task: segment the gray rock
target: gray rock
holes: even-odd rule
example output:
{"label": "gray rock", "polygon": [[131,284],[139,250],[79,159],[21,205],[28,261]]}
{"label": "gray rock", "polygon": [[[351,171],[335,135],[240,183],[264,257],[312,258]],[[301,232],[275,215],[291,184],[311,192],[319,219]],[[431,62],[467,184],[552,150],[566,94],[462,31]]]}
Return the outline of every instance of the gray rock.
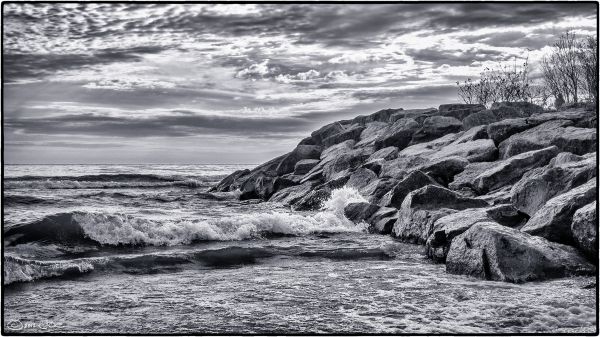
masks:
{"label": "gray rock", "polygon": [[432,154],[430,158],[434,160],[446,157],[457,156],[463,157],[470,162],[491,161],[497,157],[497,149],[493,141],[489,139],[482,139],[478,140],[455,144],[453,143],[442,148],[437,152]]}
{"label": "gray rock", "polygon": [[235,186],[235,182],[240,178],[249,174],[251,170],[245,169],[241,170],[237,170],[222,180],[215,186],[210,189],[209,192],[228,192],[236,189],[239,186]]}
{"label": "gray rock", "polygon": [[381,206],[400,208],[406,196],[411,192],[422,187],[429,185],[437,185],[437,182],[426,174],[418,170],[416,170],[407,175],[404,179],[399,182],[384,196],[380,202]]}
{"label": "gray rock", "polygon": [[476,208],[490,206],[487,202],[473,198],[463,196],[455,192],[439,186],[433,185],[428,185],[409,193],[405,198],[400,208],[399,217],[393,228],[393,235],[404,241],[412,243],[424,244],[430,235],[433,224],[436,220],[451,213],[470,208]]}
{"label": "gray rock", "polygon": [[533,216],[548,200],[557,195],[568,191],[587,182],[592,178],[596,176],[597,169],[595,156],[581,161],[568,162],[558,165],[549,165],[531,170],[525,173],[523,177],[514,185],[511,191],[511,202],[521,211],[531,216]]}
{"label": "gray rock", "polygon": [[419,129],[419,125],[414,119],[410,118],[403,118],[396,121],[390,126],[386,129],[384,133],[378,137],[374,144],[375,144],[376,148],[380,148],[392,146],[402,149],[409,145],[412,139],[413,134]]}
{"label": "gray rock", "polygon": [[372,233],[383,234],[387,235],[391,233],[394,224],[398,218],[398,210],[394,208],[385,207],[381,207],[378,211],[373,214],[368,220],[371,225],[368,230]]}
{"label": "gray rock", "polygon": [[469,129],[476,126],[482,125],[486,125],[506,119],[513,118],[524,117],[525,115],[523,112],[513,107],[505,106],[494,108],[488,110],[484,110],[471,114],[463,119],[463,124],[465,129]]}
{"label": "gray rock", "polygon": [[348,140],[352,140],[357,141],[360,137],[361,133],[365,130],[365,127],[357,124],[352,124],[351,126],[338,133],[331,135],[321,141],[324,147],[328,147],[344,142]]}
{"label": "gray rock", "polygon": [[387,131],[389,127],[389,124],[382,122],[369,122],[365,127],[360,135],[360,140],[356,143],[355,147],[373,146],[374,147],[377,140],[379,140]]}
{"label": "gray rock", "polygon": [[316,210],[321,208],[323,202],[327,200],[331,195],[332,189],[326,186],[320,188],[312,189],[300,199],[296,201],[292,204],[292,209],[296,211]]}
{"label": "gray rock", "polygon": [[321,161],[318,159],[304,159],[297,162],[294,167],[294,174],[297,175],[303,175],[307,173]]}
{"label": "gray rock", "polygon": [[384,178],[390,178],[398,180],[402,180],[405,176],[416,169],[418,169],[420,166],[429,162],[428,158],[420,156],[400,156],[396,159],[392,160],[383,162],[379,175],[379,177]]}
{"label": "gray rock", "polygon": [[311,133],[311,137],[316,144],[322,144],[323,140],[329,137],[344,131],[344,127],[341,123],[337,122],[333,122]]}
{"label": "gray rock", "polygon": [[299,185],[289,187],[282,189],[278,191],[269,198],[269,202],[275,202],[280,203],[286,205],[291,205],[296,203],[304,197],[310,192],[314,185],[314,184],[310,182],[306,182],[306,183]]}
{"label": "gray rock", "polygon": [[507,139],[511,136],[515,134],[526,130],[535,126],[527,122],[527,118],[511,118],[492,123],[487,126],[487,133],[490,139],[491,139],[496,143],[494,144],[499,144],[503,141]]}
{"label": "gray rock", "polygon": [[573,220],[571,226],[571,231],[576,244],[597,266],[598,262],[598,251],[597,234],[598,228],[597,205],[596,201],[584,206],[576,211],[573,216]]}
{"label": "gray rock", "polygon": [[[351,174],[348,181],[347,180],[346,186],[355,188],[361,192],[366,187],[373,181],[378,179],[376,174],[372,171],[368,169],[364,168],[359,168]],[[366,194],[360,193],[363,195],[368,195]]]}
{"label": "gray rock", "polygon": [[450,248],[450,245],[453,239],[467,230],[476,223],[483,222],[493,221],[509,227],[520,227],[526,222],[527,217],[520,213],[511,205],[506,204],[496,206],[481,208],[466,209],[440,218],[434,223],[432,233],[427,240],[426,245],[426,252],[427,256],[438,262],[445,262],[447,254]]}
{"label": "gray rock", "polygon": [[380,207],[376,205],[366,202],[354,202],[356,203],[351,203],[345,206],[344,211],[344,215],[350,220],[356,223],[359,223],[368,219],[378,211]]}
{"label": "gray rock", "polygon": [[461,130],[463,125],[461,121],[453,117],[437,116],[432,116],[425,119],[421,128],[416,131],[413,136],[411,142],[413,144],[429,141],[450,133],[455,133]]}
{"label": "gray rock", "polygon": [[481,104],[444,104],[439,106],[439,114],[442,116],[448,116],[456,118],[462,120],[469,115],[473,113],[485,110],[485,106]]}
{"label": "gray rock", "polygon": [[[552,159],[548,165],[551,167],[557,166],[568,163],[577,161],[581,161],[586,159],[586,157],[573,154],[574,153],[566,152],[560,152],[556,157]],[[590,153],[587,155],[591,155],[595,156],[595,153]]]}
{"label": "gray rock", "polygon": [[543,148],[554,145],[558,147],[561,151],[571,152],[580,155],[590,152],[596,151],[596,147],[597,139],[596,130],[592,129],[572,127],[567,126],[573,122],[565,120],[554,120],[539,125],[535,127],[513,135],[499,144],[499,150],[501,158],[506,158],[521,153]]}
{"label": "gray rock", "polygon": [[476,126],[471,128],[466,131],[459,137],[454,141],[450,144],[459,144],[476,140],[483,139],[488,139],[488,135],[486,126],[480,125],[481,126]]}
{"label": "gray rock", "polygon": [[556,120],[568,120],[572,122],[574,126],[584,128],[597,128],[597,118],[595,110],[588,110],[581,108],[576,108],[574,109],[570,109],[563,111],[554,112],[538,114],[527,118],[527,123],[534,125],[538,125],[549,121]]}
{"label": "gray rock", "polygon": [[453,181],[454,176],[462,172],[469,163],[467,159],[457,156],[443,157],[445,158],[434,159],[418,167],[419,170],[431,177],[440,184],[447,187],[449,183]]}
{"label": "gray rock", "polygon": [[491,109],[496,109],[506,107],[514,108],[520,111],[524,114],[528,116],[534,114],[538,114],[543,113],[544,109],[540,106],[529,102],[494,102],[491,107]]}
{"label": "gray rock", "polygon": [[383,178],[379,179],[373,180],[367,185],[358,191],[367,198],[369,202],[376,204],[380,204],[381,200],[398,182],[397,180],[389,178]]}
{"label": "gray rock", "polygon": [[388,160],[396,159],[398,155],[398,148],[397,148],[393,146],[389,146],[381,149],[373,153],[367,160],[367,162],[368,162],[379,159]]}
{"label": "gray rock", "polygon": [[393,123],[398,120],[405,118],[412,118],[420,124],[428,117],[438,115],[438,110],[434,108],[427,108],[425,109],[410,109],[399,111],[394,113],[390,116],[389,123]]}
{"label": "gray rock", "polygon": [[479,194],[484,194],[507,185],[509,185],[517,181],[522,177],[524,173],[534,168],[545,165],[558,153],[558,149],[554,146],[539,150],[527,152],[506,159],[491,163],[473,163],[466,166],[464,171],[456,176],[454,182],[448,185],[453,189],[458,189],[462,187],[469,187]]}
{"label": "gray rock", "polygon": [[289,173],[294,172],[296,163],[301,160],[308,159],[319,159],[322,149],[320,146],[312,145],[298,145],[294,150],[284,157],[277,167],[276,171],[278,175],[281,175]]}
{"label": "gray rock", "polygon": [[359,116],[355,117],[352,121],[354,123],[358,123],[364,125],[371,122],[389,122],[392,115],[399,112],[403,111],[402,107],[398,109],[386,109],[378,111],[370,115],[364,116]]}
{"label": "gray rock", "polygon": [[522,231],[532,235],[543,237],[551,241],[568,244],[572,244],[574,242],[570,227],[572,222],[573,215],[576,210],[594,201],[597,196],[596,179],[592,179],[584,184],[565,193],[556,196],[546,202],[545,205],[538,210],[522,229]]}
{"label": "gray rock", "polygon": [[512,228],[506,227],[493,222],[480,222],[475,224],[462,234],[453,239],[446,260],[446,269],[448,273],[468,275],[483,279],[518,283],[537,280],[541,280],[576,275],[591,275],[595,273],[595,267],[580,256],[574,248],[548,241],[542,238],[532,236]]}

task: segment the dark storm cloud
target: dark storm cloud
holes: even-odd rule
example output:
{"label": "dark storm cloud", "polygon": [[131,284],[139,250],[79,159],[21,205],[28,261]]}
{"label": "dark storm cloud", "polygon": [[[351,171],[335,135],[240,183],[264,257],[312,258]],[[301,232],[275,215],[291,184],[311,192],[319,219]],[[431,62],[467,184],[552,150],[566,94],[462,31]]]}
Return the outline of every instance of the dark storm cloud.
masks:
{"label": "dark storm cloud", "polygon": [[131,137],[144,137],[163,136],[180,137],[217,134],[222,135],[242,135],[254,137],[268,137],[272,134],[283,133],[293,133],[303,126],[312,125],[311,121],[305,118],[292,117],[248,118],[210,115],[194,115],[188,112],[175,111],[172,115],[153,116],[145,118],[135,118],[104,116],[89,114],[75,114],[37,118],[24,118],[5,121],[5,126],[10,130],[28,134],[77,135],[99,135],[130,138]]}

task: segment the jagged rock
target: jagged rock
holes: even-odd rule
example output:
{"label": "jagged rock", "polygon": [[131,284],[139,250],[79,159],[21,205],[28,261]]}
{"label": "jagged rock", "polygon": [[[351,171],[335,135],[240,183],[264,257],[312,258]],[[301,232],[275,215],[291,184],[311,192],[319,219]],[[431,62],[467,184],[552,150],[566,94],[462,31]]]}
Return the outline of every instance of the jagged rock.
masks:
{"label": "jagged rock", "polygon": [[298,185],[293,186],[282,189],[273,194],[269,199],[270,202],[274,202],[281,203],[286,205],[290,205],[294,204],[300,200],[304,197],[310,192],[314,185],[312,182],[305,182],[304,184]]}
{"label": "jagged rock", "polygon": [[389,146],[381,149],[373,153],[367,160],[367,162],[368,162],[379,159],[387,160],[391,160],[397,158],[398,154],[398,148],[397,148],[393,146]]}
{"label": "jagged rock", "polygon": [[298,145],[294,150],[284,157],[277,167],[276,171],[278,175],[281,175],[289,173],[294,172],[295,166],[298,161],[306,159],[319,159],[322,149],[320,146],[312,145]]}
{"label": "jagged rock", "polygon": [[369,202],[376,204],[380,204],[381,200],[387,192],[388,193],[399,181],[394,179],[388,178],[383,178],[379,179],[373,180],[367,185],[358,191],[367,198]]}
{"label": "jagged rock", "polygon": [[354,202],[356,203],[351,203],[345,206],[344,211],[344,215],[350,220],[357,223],[364,221],[368,219],[378,211],[380,207],[376,205],[366,202]]}
{"label": "jagged rock", "polygon": [[323,179],[323,170],[325,166],[343,154],[352,151],[355,141],[353,140],[348,140],[341,143],[332,146],[322,151],[320,158],[320,162],[309,171],[304,177],[301,182],[302,183],[311,180],[319,180]]}
{"label": "jagged rock", "polygon": [[222,180],[215,186],[210,189],[209,192],[226,192],[231,191],[235,189],[235,182],[241,177],[248,175],[251,171],[247,169],[238,170],[226,177]]}
{"label": "jagged rock", "polygon": [[445,146],[450,144],[460,137],[464,133],[459,132],[457,133],[451,133],[430,141],[412,145],[405,148],[398,153],[398,157],[425,156],[427,156],[439,150]]}
{"label": "jagged rock", "polygon": [[493,222],[479,222],[460,235],[453,239],[446,260],[446,272],[453,274],[461,274],[477,277],[482,279],[520,283],[530,281],[577,275],[591,275],[595,273],[595,267],[578,254],[574,248],[548,241],[542,238],[532,236],[512,228],[506,227]]}
{"label": "jagged rock", "polygon": [[317,142],[313,138],[309,136],[301,140],[298,144],[299,145],[317,145]]}
{"label": "jagged rock", "polygon": [[383,234],[390,234],[392,230],[394,224],[397,220],[398,216],[398,210],[394,208],[385,207],[381,207],[378,211],[373,214],[367,221],[371,224],[368,230],[372,233]]}
{"label": "jagged rock", "polygon": [[[560,152],[556,157],[552,159],[548,165],[551,167],[558,166],[563,164],[572,162],[585,160],[586,158],[585,156],[581,156],[568,152]],[[591,155],[595,156],[595,153],[590,153],[587,155]]]}
{"label": "jagged rock", "polygon": [[463,125],[465,129],[469,129],[476,126],[483,125],[488,125],[492,123],[500,121],[505,119],[512,118],[524,117],[525,115],[523,112],[513,107],[507,106],[502,106],[487,110],[483,110],[472,114],[463,119]]}
{"label": "jagged rock", "polygon": [[319,209],[324,201],[328,199],[331,195],[332,189],[326,186],[316,189],[312,189],[300,199],[292,204],[292,209],[296,211],[314,210]]}
{"label": "jagged rock", "polygon": [[362,190],[372,182],[372,181],[377,180],[377,175],[372,171],[368,169],[364,168],[359,168],[351,174],[348,181],[347,180],[346,186],[355,188],[364,195],[368,194],[363,194],[361,190]]}
{"label": "jagged rock", "polygon": [[361,134],[366,127],[356,124],[352,124],[350,127],[338,133],[331,135],[321,141],[324,147],[328,147],[344,142],[348,140],[352,140],[356,141],[360,138]]}
{"label": "jagged rock", "polygon": [[453,117],[437,116],[432,116],[425,119],[421,128],[416,131],[413,136],[411,142],[413,144],[429,141],[440,137],[447,134],[457,132],[461,130],[463,125],[461,121]]}
{"label": "jagged rock", "polygon": [[318,159],[304,159],[297,162],[294,167],[294,174],[297,175],[303,175],[307,173],[321,161]]}
{"label": "jagged rock", "polygon": [[384,162],[383,163],[379,175],[382,178],[392,178],[397,180],[401,180],[409,173],[420,166],[429,162],[430,161],[426,157],[416,156],[400,156],[396,159]]}
{"label": "jagged rock", "polygon": [[[274,193],[280,190],[293,186],[298,185],[299,180],[294,176],[292,175],[284,175],[286,176],[274,177],[272,185],[272,193]],[[268,198],[272,195],[268,195],[266,197]]]}
{"label": "jagged rock", "polygon": [[459,137],[450,144],[459,144],[463,143],[477,140],[482,139],[487,139],[488,135],[486,126],[480,125],[481,126],[476,126],[471,128],[466,131]]}
{"label": "jagged rock", "polygon": [[480,111],[485,110],[485,106],[481,104],[444,104],[439,106],[439,115],[444,116],[448,116],[456,118],[462,120],[466,117],[473,113],[479,112]]}
{"label": "jagged rock", "polygon": [[374,146],[376,141],[382,137],[387,131],[389,127],[389,124],[382,122],[371,122],[365,125],[367,126],[363,130],[359,138],[361,140],[356,143],[355,147]]}
{"label": "jagged rock", "polygon": [[597,128],[597,116],[595,110],[588,110],[581,108],[576,108],[564,111],[552,112],[548,113],[544,113],[533,116],[527,118],[527,123],[534,125],[538,125],[549,121],[556,120],[568,120],[572,122],[574,127],[589,128]]}
{"label": "jagged rock", "polygon": [[535,126],[527,122],[527,118],[513,118],[511,119],[507,119],[492,123],[487,126],[487,133],[490,139],[491,139],[496,143],[494,144],[499,144],[506,139],[515,134],[526,130]]}
{"label": "jagged rock", "polygon": [[390,117],[388,123],[393,123],[399,119],[408,118],[412,118],[420,125],[426,118],[431,116],[438,115],[438,110],[434,108],[427,108],[425,109],[409,109],[393,113]]}
{"label": "jagged rock", "polygon": [[326,181],[337,178],[341,175],[348,175],[352,171],[361,166],[364,162],[373,152],[373,148],[360,148],[341,153],[336,157],[329,161],[325,162],[322,169],[323,171],[323,175]]}
{"label": "jagged rock", "polygon": [[481,222],[494,221],[506,226],[515,228],[523,225],[528,218],[511,205],[505,204],[484,208],[476,208],[463,210],[440,218],[433,225],[432,233],[427,240],[426,245],[426,252],[427,256],[438,262],[444,262],[453,239],[464,232],[475,224]]}
{"label": "jagged rock", "polygon": [[521,211],[531,216],[539,210],[548,200],[557,195],[568,191],[587,182],[592,178],[596,176],[596,156],[584,160],[564,163],[559,165],[548,165],[543,167],[537,168],[525,173],[523,177],[514,185],[511,191],[511,202]]}
{"label": "jagged rock", "polygon": [[270,175],[272,171],[270,172],[259,172],[258,174],[247,180],[241,185],[240,190],[241,192],[239,198],[241,200],[256,199],[260,199],[267,200],[274,192],[274,187],[273,189],[274,182],[277,177],[274,175]]}
{"label": "jagged rock", "polygon": [[543,107],[537,105],[530,102],[526,102],[494,102],[491,107],[491,109],[497,109],[501,108],[506,107],[514,108],[520,111],[524,114],[528,116],[541,113],[544,111]]}
{"label": "jagged rock", "polygon": [[510,204],[511,200],[511,190],[512,186],[508,185],[483,195],[477,197],[477,198],[488,202],[493,205],[506,204]]}
{"label": "jagged rock", "polygon": [[499,161],[491,163],[472,163],[466,166],[464,171],[456,176],[454,181],[449,186],[453,189],[459,189],[463,187],[468,187],[480,194],[484,194],[488,192],[513,183],[517,181],[522,177],[524,173],[534,168],[545,165],[558,153],[557,147],[552,146],[539,150],[527,152]]}
{"label": "jagged rock", "polygon": [[476,208],[490,206],[487,202],[477,199],[463,196],[455,192],[439,186],[433,185],[428,185],[409,193],[405,198],[400,208],[399,217],[393,228],[393,234],[400,239],[406,242],[424,244],[431,233],[433,223],[438,219],[451,213],[469,208]]}
{"label": "jagged rock", "polygon": [[568,244],[573,243],[573,238],[570,227],[574,213],[578,209],[594,201],[597,195],[596,183],[596,179],[591,179],[590,181],[565,193],[556,196],[546,202],[532,217],[521,230],[532,235],[543,237],[551,241]]}
{"label": "jagged rock", "polygon": [[431,177],[443,186],[447,186],[454,178],[454,176],[462,172],[469,163],[467,159],[457,156],[443,157],[445,158],[434,159],[426,163],[419,166],[419,170]]}
{"label": "jagged rock", "polygon": [[570,152],[581,155],[590,152],[596,151],[596,147],[597,139],[596,130],[584,128],[570,127],[571,121],[563,120],[554,120],[539,125],[535,127],[513,135],[499,144],[499,150],[501,158],[506,158],[521,153],[546,147],[553,145],[557,146],[560,150]]}
{"label": "jagged rock", "polygon": [[452,143],[442,148],[437,152],[432,154],[430,158],[434,160],[446,157],[457,156],[463,157],[472,162],[489,161],[494,160],[497,156],[497,149],[493,141],[488,139],[481,139],[479,140],[472,141],[456,144]]}
{"label": "jagged rock", "polygon": [[419,129],[419,125],[414,119],[410,118],[403,118],[396,121],[390,126],[388,127],[382,135],[378,136],[374,143],[376,148],[380,148],[392,146],[402,149],[406,147],[411,141],[413,134]]}
{"label": "jagged rock", "polygon": [[437,182],[426,174],[418,170],[412,172],[399,182],[384,196],[380,202],[380,205],[390,207],[400,208],[405,197],[412,191],[428,185],[437,185]]}
{"label": "jagged rock", "polygon": [[324,126],[321,128],[311,133],[311,137],[317,145],[318,144],[322,144],[322,141],[327,138],[334,135],[344,131],[344,128],[341,123],[337,122],[335,122]]}
{"label": "jagged rock", "polygon": [[375,122],[389,122],[391,116],[396,113],[404,111],[400,108],[398,109],[386,109],[378,111],[370,115],[363,115],[355,117],[352,121],[354,123],[358,123],[364,125],[368,123]]}
{"label": "jagged rock", "polygon": [[576,211],[573,216],[573,220],[571,226],[571,231],[576,244],[596,265],[598,264],[597,235],[598,218],[597,215],[597,203],[595,201],[586,205]]}

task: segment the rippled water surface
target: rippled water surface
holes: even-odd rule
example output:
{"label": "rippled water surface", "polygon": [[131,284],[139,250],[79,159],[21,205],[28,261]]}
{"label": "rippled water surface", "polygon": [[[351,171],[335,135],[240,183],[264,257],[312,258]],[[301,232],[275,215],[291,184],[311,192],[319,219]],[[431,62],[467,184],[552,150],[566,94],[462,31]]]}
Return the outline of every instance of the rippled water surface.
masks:
{"label": "rippled water surface", "polygon": [[245,165],[225,166],[7,166],[5,185],[5,255],[3,259],[5,329],[29,332],[115,333],[347,333],[442,333],[593,332],[595,328],[596,289],[590,276],[519,285],[486,281],[446,274],[444,266],[432,263],[423,257],[422,247],[395,242],[391,237],[367,234],[362,226],[349,223],[340,212],[346,202],[362,198],[353,190],[339,189],[320,212],[294,213],[276,204],[237,201],[233,193],[206,193],[207,189],[226,174]]}

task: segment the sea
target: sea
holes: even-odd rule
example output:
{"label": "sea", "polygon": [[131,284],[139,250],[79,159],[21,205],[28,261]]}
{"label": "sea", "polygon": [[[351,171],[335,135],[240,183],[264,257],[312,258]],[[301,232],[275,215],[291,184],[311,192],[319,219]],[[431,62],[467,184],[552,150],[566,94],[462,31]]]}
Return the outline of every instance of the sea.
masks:
{"label": "sea", "polygon": [[446,273],[444,265],[425,259],[423,246],[402,243],[387,235],[368,234],[366,224],[354,224],[343,216],[345,204],[365,199],[354,189],[340,188],[315,212],[295,212],[284,206],[255,200],[239,201],[236,192],[212,193],[208,189],[231,172],[255,165],[5,165],[3,185],[3,329],[5,333],[202,334],[383,334],[488,333],[577,333],[594,332],[596,328],[596,278],[578,277],[522,284],[488,281]]}

